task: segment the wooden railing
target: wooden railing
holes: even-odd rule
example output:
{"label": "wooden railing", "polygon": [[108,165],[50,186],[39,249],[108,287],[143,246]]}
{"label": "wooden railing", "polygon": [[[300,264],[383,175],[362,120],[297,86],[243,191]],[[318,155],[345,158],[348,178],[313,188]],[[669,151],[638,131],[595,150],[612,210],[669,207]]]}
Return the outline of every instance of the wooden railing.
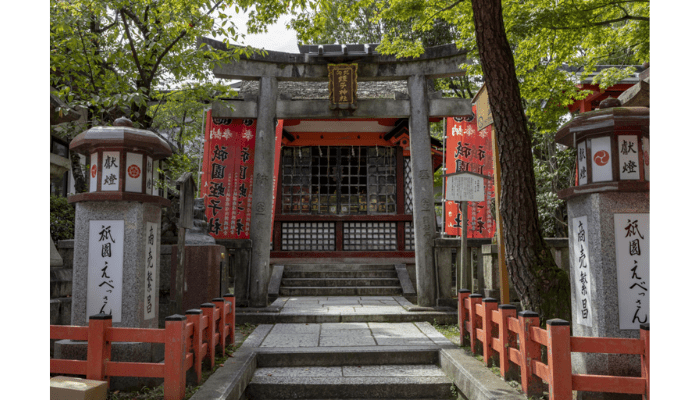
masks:
{"label": "wooden railing", "polygon": [[[67,339],[79,341],[87,341],[87,360],[50,359],[50,373],[57,374],[84,375],[87,379],[109,381],[109,377],[152,377],[164,379],[164,400],[182,400],[185,396],[186,372],[193,367],[197,378],[197,383],[201,383],[203,360],[208,359],[209,369],[214,367],[216,346],[219,345],[223,357],[226,345],[235,343],[235,297],[230,294],[201,305],[201,309],[188,310],[185,316],[176,314],[165,318],[165,329],[129,328],[112,327],[112,315],[101,314],[89,316],[89,326],[72,326],[50,325],[50,339]],[[164,343],[164,361],[160,363],[120,362],[111,361],[111,347],[113,342]]]}
{"label": "wooden railing", "polygon": [[[479,294],[472,294],[467,290],[459,290],[458,318],[460,330],[460,345],[466,346],[468,334],[471,353],[482,352],[484,363],[488,366],[498,352],[500,374],[506,378],[512,377],[513,368],[519,367],[522,390],[529,396],[541,395],[548,383],[549,400],[570,400],[573,390],[582,391],[641,394],[650,399],[649,351],[650,345],[649,324],[642,324],[639,339],[619,338],[571,337],[569,322],[561,319],[546,320],[547,330],[541,328],[538,314],[531,311],[516,312],[515,305],[498,305],[496,299],[486,298]],[[641,377],[629,377],[577,374],[572,373],[571,352],[639,355],[641,359]],[[547,347],[547,365],[541,361],[541,346]],[[479,342],[481,349],[476,348]]]}

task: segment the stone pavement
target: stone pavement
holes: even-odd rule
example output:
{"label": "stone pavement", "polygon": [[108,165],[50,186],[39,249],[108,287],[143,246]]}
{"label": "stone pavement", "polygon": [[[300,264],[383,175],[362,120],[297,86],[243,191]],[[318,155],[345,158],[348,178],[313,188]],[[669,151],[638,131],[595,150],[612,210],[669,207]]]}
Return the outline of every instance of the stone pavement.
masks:
{"label": "stone pavement", "polygon": [[236,308],[236,323],[249,322],[259,324],[242,345],[205,383],[191,399],[195,400],[226,399],[285,399],[296,398],[319,399],[364,398],[423,399],[454,398],[456,389],[462,397],[472,400],[526,400],[523,396],[445,337],[432,326],[431,322],[456,324],[456,309],[417,307],[401,296],[310,296],[306,297],[280,297],[271,306],[259,309]]}
{"label": "stone pavement", "polygon": [[[258,347],[268,348],[355,347],[382,346],[454,346],[454,344],[438,332],[428,322],[406,323],[370,323],[356,323],[286,324],[262,325],[258,326],[259,334],[264,336]],[[255,340],[250,345],[256,345]]]}
{"label": "stone pavement", "polygon": [[447,308],[438,308],[418,307],[401,296],[302,296],[298,297],[280,297],[267,308],[236,308],[236,320],[240,323],[272,324],[279,323],[324,323],[357,322],[437,322],[443,324],[455,324],[457,319],[457,313],[455,309]]}

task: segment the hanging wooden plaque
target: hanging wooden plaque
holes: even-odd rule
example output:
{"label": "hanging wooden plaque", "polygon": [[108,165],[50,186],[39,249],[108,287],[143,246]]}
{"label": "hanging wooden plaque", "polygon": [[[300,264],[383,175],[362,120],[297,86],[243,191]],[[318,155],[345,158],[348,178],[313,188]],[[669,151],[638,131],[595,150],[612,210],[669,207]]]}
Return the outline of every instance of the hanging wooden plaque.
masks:
{"label": "hanging wooden plaque", "polygon": [[357,76],[358,64],[328,64],[329,88],[330,109],[343,108],[356,108],[357,100]]}
{"label": "hanging wooden plaque", "polygon": [[474,98],[474,102],[476,103],[477,119],[477,130],[480,131],[493,123],[493,117],[490,109],[487,90],[486,85],[483,85]]}

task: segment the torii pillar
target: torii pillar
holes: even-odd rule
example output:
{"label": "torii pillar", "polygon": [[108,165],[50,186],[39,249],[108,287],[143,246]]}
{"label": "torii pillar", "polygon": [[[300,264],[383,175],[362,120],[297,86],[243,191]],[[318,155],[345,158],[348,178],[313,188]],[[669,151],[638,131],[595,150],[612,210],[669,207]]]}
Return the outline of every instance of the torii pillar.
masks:
{"label": "torii pillar", "polygon": [[278,82],[275,77],[263,76],[259,79],[260,85],[257,107],[256,141],[255,148],[253,190],[252,197],[253,207],[251,219],[250,237],[252,244],[252,254],[250,280],[250,307],[264,307],[268,306],[267,292],[270,270],[270,234],[272,227],[272,200],[275,153],[275,125],[278,90]]}
{"label": "torii pillar", "polygon": [[415,239],[415,257],[416,269],[417,301],[419,306],[431,307],[436,305],[436,280],[432,245],[436,230],[433,195],[433,180],[429,125],[429,109],[427,83],[426,75],[413,75],[408,78],[408,88],[410,99],[410,118],[409,118],[412,184],[414,206],[413,215],[413,220]]}

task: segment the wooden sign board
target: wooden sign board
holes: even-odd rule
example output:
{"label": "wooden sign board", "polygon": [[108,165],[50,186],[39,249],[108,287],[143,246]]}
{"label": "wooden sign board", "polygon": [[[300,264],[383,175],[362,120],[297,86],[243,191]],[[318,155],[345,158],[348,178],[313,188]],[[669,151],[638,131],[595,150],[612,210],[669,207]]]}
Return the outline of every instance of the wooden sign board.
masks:
{"label": "wooden sign board", "polygon": [[480,131],[493,123],[493,117],[490,109],[487,89],[485,85],[483,85],[476,95],[474,99],[474,103],[476,103],[477,119],[477,130]]}
{"label": "wooden sign board", "polygon": [[331,108],[337,108],[344,105],[348,106],[357,104],[357,76],[358,64],[328,64],[329,90],[329,97]]}
{"label": "wooden sign board", "polygon": [[446,200],[453,201],[485,201],[485,195],[484,180],[485,176],[471,173],[458,173],[460,174],[447,175],[446,192]]}

